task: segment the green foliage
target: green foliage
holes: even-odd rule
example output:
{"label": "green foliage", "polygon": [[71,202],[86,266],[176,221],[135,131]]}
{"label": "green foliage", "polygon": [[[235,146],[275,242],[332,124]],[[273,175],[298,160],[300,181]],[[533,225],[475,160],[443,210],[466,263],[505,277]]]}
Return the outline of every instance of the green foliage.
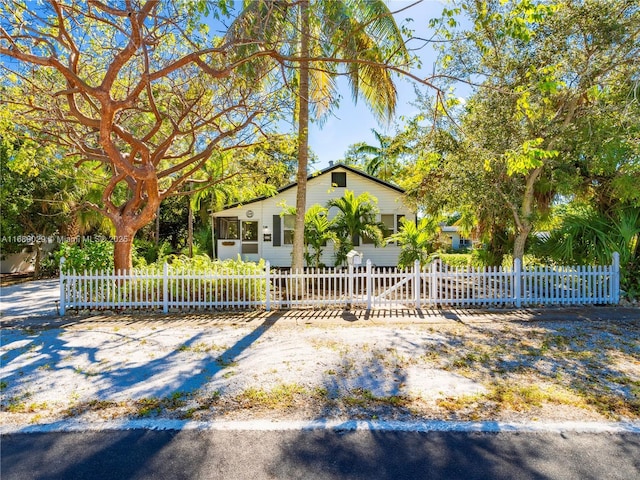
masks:
{"label": "green foliage", "polygon": [[133,259],[134,267],[143,266],[157,262],[162,262],[166,257],[170,255],[172,250],[170,243],[166,241],[162,241],[156,244],[155,242],[148,240],[135,238],[134,241],[134,255]]}
{"label": "green foliage", "polygon": [[113,270],[113,243],[106,241],[86,241],[83,245],[67,243],[63,243],[60,247],[56,256],[60,258],[64,257],[65,261],[61,268],[64,273],[78,272],[76,273],[91,272],[100,272],[111,273]]}
{"label": "green foliage", "polygon": [[537,139],[525,141],[519,149],[515,150],[509,150],[504,154],[507,165],[507,175],[521,174],[523,175],[535,168],[544,166],[546,160],[557,157],[559,153],[557,150],[546,150],[542,148],[537,148],[545,141],[541,138],[535,138]]}
{"label": "green foliage", "polygon": [[394,141],[394,138],[383,135],[374,129],[371,129],[378,143],[377,146],[365,144],[361,144],[356,148],[354,153],[363,156],[362,166],[367,174],[374,176],[386,181],[392,180],[399,167],[399,158],[406,150],[405,145],[399,141]]}
{"label": "green foliage", "polygon": [[403,219],[400,231],[387,238],[387,243],[397,242],[401,249],[398,261],[398,267],[403,268],[411,267],[417,259],[422,266],[428,263],[429,255],[433,250],[433,245],[438,235],[438,223],[436,218],[432,217],[425,217],[419,221],[417,227],[415,222]]}
{"label": "green foliage", "polygon": [[376,218],[379,212],[377,206],[377,199],[366,192],[356,197],[353,191],[346,189],[343,197],[330,200],[327,204],[328,209],[335,208],[339,211],[333,220],[332,228],[336,235],[337,250],[336,255],[336,265],[342,265],[346,260],[348,252],[352,250],[355,244],[359,242],[360,237],[369,239],[377,246],[382,246],[384,239],[384,226]]}
{"label": "green foliage", "polygon": [[336,240],[336,235],[332,228],[333,222],[328,219],[328,209],[319,205],[313,205],[305,213],[305,228],[304,237],[306,249],[305,254],[305,260],[308,266],[321,267],[321,260],[323,249],[327,242]]}
{"label": "green foliage", "polygon": [[551,232],[550,236],[536,246],[536,252],[541,256],[546,256],[561,264],[596,264],[605,265],[612,263],[612,256],[614,252],[620,253],[621,281],[622,288],[631,298],[640,295],[640,209],[630,207],[616,211],[609,215],[597,211],[590,207],[573,209],[564,216],[559,227]]}
{"label": "green foliage", "polygon": [[265,261],[253,262],[243,261],[238,254],[238,259],[230,259],[224,260],[212,259],[208,256],[204,254],[195,255],[191,258],[185,255],[179,255],[173,254],[168,256],[161,260],[143,267],[145,272],[163,272],[165,261],[172,270],[180,272],[188,272],[196,274],[209,274],[213,275],[222,273],[248,275],[264,273],[265,268]]}
{"label": "green foliage", "polygon": [[434,255],[433,254],[432,258],[439,258],[442,262],[442,263],[454,268],[466,268],[472,266],[482,266],[480,265],[473,265],[474,257],[470,254],[454,254],[438,253]]}
{"label": "green foliage", "polygon": [[[471,0],[457,0],[432,24],[442,41],[440,66],[447,77],[469,81],[473,92],[465,97],[464,108],[454,107],[447,94],[437,95],[407,127],[407,137],[414,153],[411,167],[403,180],[417,202],[430,213],[457,211],[473,214],[476,233],[487,245],[488,262],[499,265],[508,245],[521,257],[531,232],[548,220],[550,208],[559,195],[597,205],[596,210],[608,215],[622,204],[637,205],[640,156],[638,144],[639,112],[637,76],[640,54],[637,32],[640,27],[640,8],[637,3],[621,0],[534,2],[527,0],[482,2]],[[453,84],[443,83],[443,92]]]}

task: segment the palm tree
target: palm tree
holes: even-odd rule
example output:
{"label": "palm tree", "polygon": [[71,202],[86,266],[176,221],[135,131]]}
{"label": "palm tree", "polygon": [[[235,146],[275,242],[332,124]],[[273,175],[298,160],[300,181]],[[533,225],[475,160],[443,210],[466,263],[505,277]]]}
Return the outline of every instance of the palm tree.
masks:
{"label": "palm tree", "polygon": [[398,267],[403,268],[411,266],[417,260],[423,265],[427,264],[428,256],[433,249],[433,244],[438,235],[439,226],[436,217],[425,217],[418,222],[417,226],[415,222],[403,219],[401,229],[396,233],[387,238],[387,243],[397,242],[401,249],[398,263]]}
{"label": "palm tree", "polygon": [[334,207],[339,210],[333,221],[333,229],[336,233],[337,237],[336,265],[343,264],[349,251],[359,244],[360,236],[373,241],[376,246],[382,246],[384,239],[384,226],[376,220],[378,212],[377,199],[366,192],[356,197],[353,191],[346,190],[343,197],[330,200],[327,204],[328,209]]}
{"label": "palm tree", "polygon": [[605,264],[610,263],[614,252],[620,253],[621,279],[622,288],[626,290],[630,297],[640,293],[640,208],[629,206],[618,208],[608,214],[598,211],[591,207],[579,207],[564,216],[561,225],[537,246],[537,253],[548,256],[562,264]]}
{"label": "palm tree", "polygon": [[245,6],[231,31],[233,35],[246,34],[254,40],[253,46],[265,52],[279,52],[279,62],[295,74],[286,83],[295,87],[298,136],[298,169],[297,173],[296,220],[294,233],[292,266],[293,270],[302,268],[304,253],[304,213],[306,209],[306,187],[308,172],[308,132],[311,113],[319,120],[330,110],[337,97],[335,76],[342,74],[347,76],[354,100],[364,99],[378,120],[382,122],[390,120],[394,115],[397,95],[389,65],[407,65],[410,59],[402,34],[386,4],[381,0],[339,0],[311,2],[307,0],[292,3],[253,0],[245,2]]}
{"label": "palm tree", "polygon": [[305,258],[307,265],[312,265],[317,268],[321,266],[321,258],[324,246],[330,241],[337,241],[336,235],[332,228],[332,221],[328,219],[328,209],[317,204],[310,207],[305,214]]}
{"label": "palm tree", "polygon": [[383,180],[389,180],[392,176],[394,169],[394,162],[398,156],[404,151],[404,147],[394,144],[392,138],[381,134],[376,129],[371,129],[378,143],[378,146],[365,144],[357,148],[356,152],[366,154],[368,158],[365,162],[364,167],[365,171],[370,175],[375,176]]}

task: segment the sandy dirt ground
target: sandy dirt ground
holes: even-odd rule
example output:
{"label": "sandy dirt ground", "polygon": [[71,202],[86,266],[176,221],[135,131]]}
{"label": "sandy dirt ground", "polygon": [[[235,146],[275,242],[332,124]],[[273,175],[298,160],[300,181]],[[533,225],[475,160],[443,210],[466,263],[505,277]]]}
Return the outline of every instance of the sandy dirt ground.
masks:
{"label": "sandy dirt ground", "polygon": [[560,309],[539,311],[471,312],[331,312],[321,311],[235,314],[135,315],[94,314],[57,317],[51,300],[31,304],[28,299],[39,292],[55,292],[55,284],[28,285],[2,292],[1,401],[0,423],[5,429],[70,419],[91,422],[119,419],[245,420],[249,419],[326,420],[344,419],[504,421],[569,421],[637,422],[640,418],[640,317],[637,309]]}

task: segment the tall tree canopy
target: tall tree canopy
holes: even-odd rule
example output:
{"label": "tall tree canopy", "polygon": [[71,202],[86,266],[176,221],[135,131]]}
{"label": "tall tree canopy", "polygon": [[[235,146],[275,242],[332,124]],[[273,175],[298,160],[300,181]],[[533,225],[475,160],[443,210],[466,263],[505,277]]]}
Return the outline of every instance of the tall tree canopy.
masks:
{"label": "tall tree canopy", "polygon": [[[115,230],[115,268],[125,270],[131,267],[131,247],[135,233],[154,218],[161,201],[169,196],[190,193],[181,186],[188,182],[197,190],[220,180],[203,174],[203,168],[215,152],[251,144],[264,132],[280,99],[278,91],[268,87],[276,83],[265,81],[272,72],[269,62],[251,61],[261,56],[259,52],[245,53],[231,40],[209,35],[205,27],[191,22],[192,12],[181,2],[142,1],[50,0],[43,2],[9,1],[0,3],[0,51],[3,73],[2,104],[11,104],[17,113],[16,122],[38,122],[42,137],[58,143],[95,169],[95,180],[103,183],[102,199],[90,206],[109,218]],[[216,169],[223,177],[239,173]]]}
{"label": "tall tree canopy", "polygon": [[[460,0],[444,12],[443,18],[433,23],[444,41],[439,64],[450,75],[467,81],[472,91],[463,106],[455,95],[429,112],[429,118],[439,118],[435,132],[432,127],[415,129],[422,141],[422,153],[416,162],[418,174],[410,177],[413,188],[423,200],[446,201],[450,210],[473,213],[478,222],[498,237],[510,227],[513,233],[515,257],[522,257],[526,242],[536,222],[559,194],[572,195],[582,188],[594,188],[597,179],[582,177],[588,171],[594,172],[606,165],[617,172],[618,192],[630,198],[634,195],[622,186],[638,175],[637,131],[630,106],[638,101],[637,86],[640,61],[640,6],[633,0],[482,1]],[[609,113],[602,122],[605,109]]]}

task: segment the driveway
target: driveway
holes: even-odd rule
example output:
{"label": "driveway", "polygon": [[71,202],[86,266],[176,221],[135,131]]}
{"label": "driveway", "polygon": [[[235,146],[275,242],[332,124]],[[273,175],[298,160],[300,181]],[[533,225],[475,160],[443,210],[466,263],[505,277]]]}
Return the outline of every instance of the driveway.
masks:
{"label": "driveway", "polygon": [[56,304],[59,298],[59,281],[56,279],[47,279],[20,283],[0,288],[0,319],[15,318],[53,317],[58,315]]}

